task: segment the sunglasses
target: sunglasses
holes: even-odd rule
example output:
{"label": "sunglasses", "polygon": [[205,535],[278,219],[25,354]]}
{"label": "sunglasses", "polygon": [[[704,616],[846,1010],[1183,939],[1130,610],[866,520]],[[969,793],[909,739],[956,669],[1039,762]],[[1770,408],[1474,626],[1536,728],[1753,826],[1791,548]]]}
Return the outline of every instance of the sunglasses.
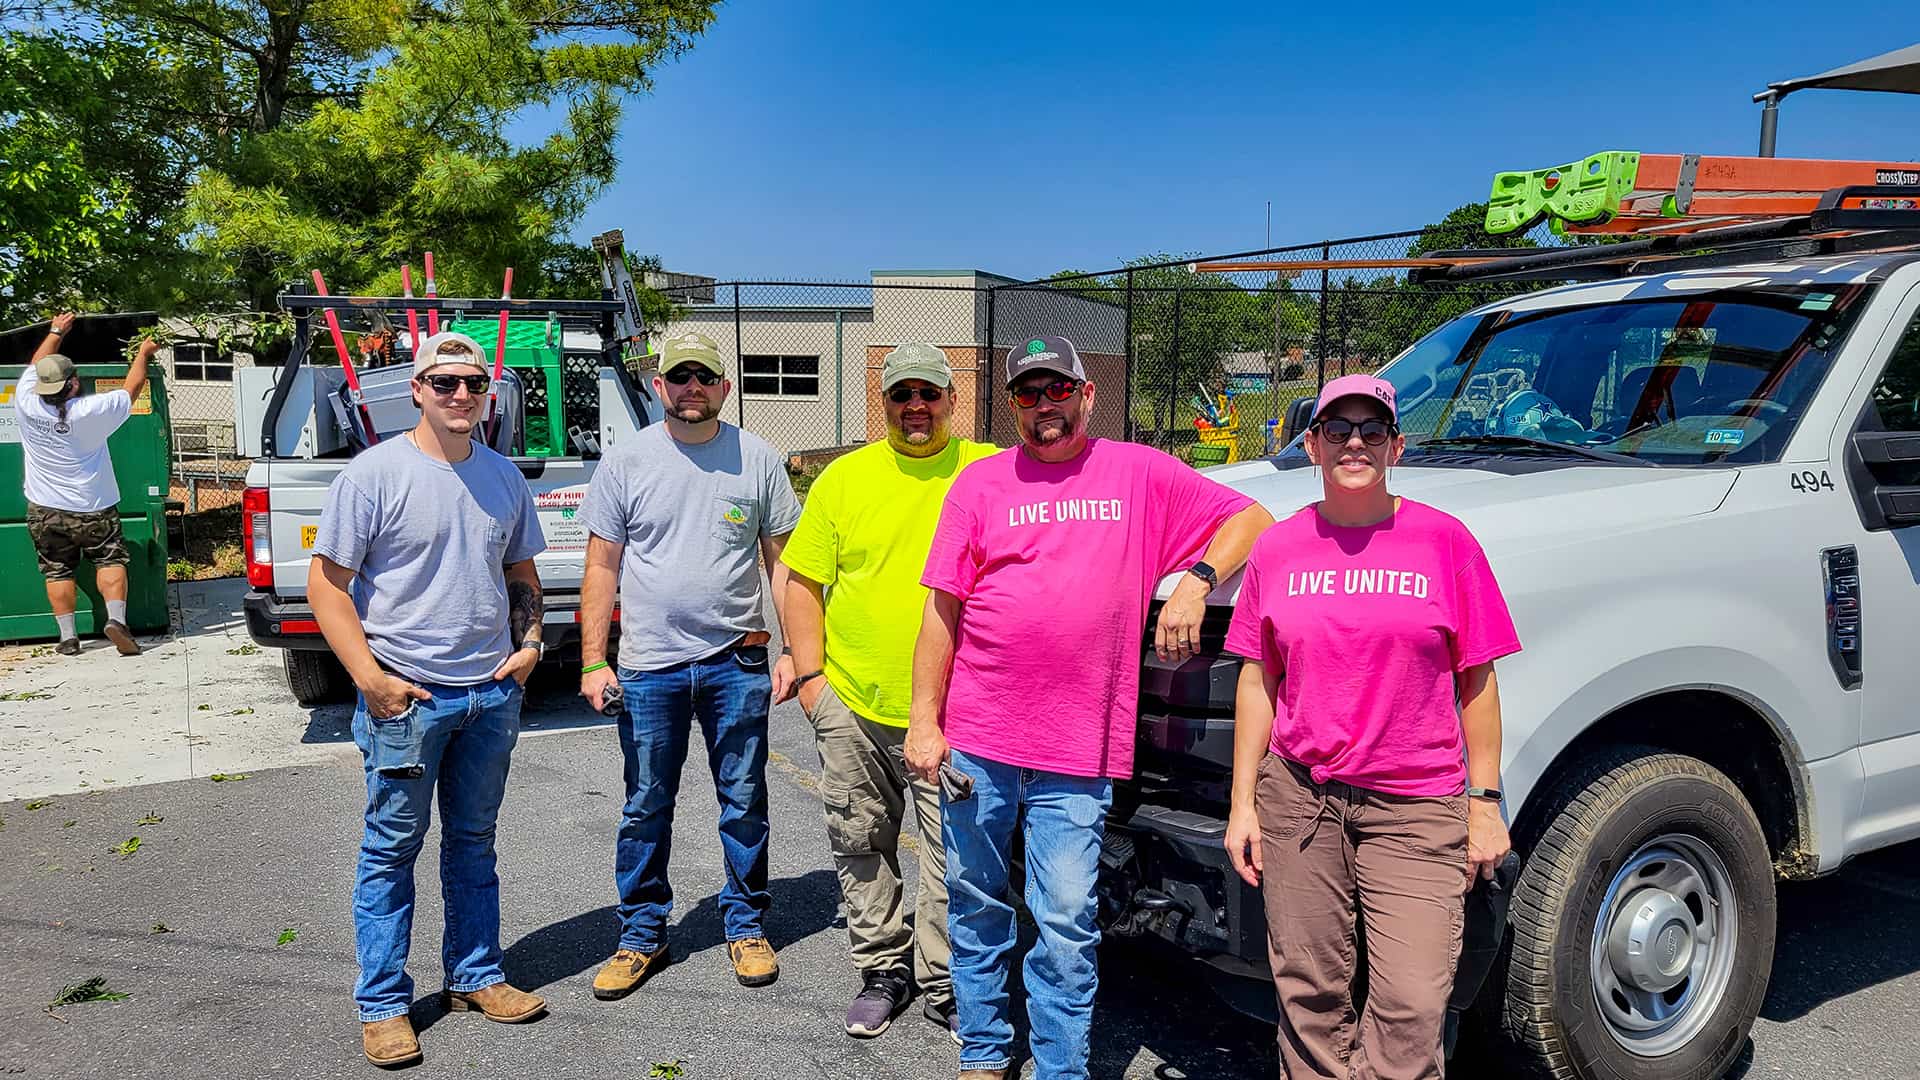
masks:
{"label": "sunglasses", "polygon": [[419,381],[430,387],[436,393],[444,396],[454,394],[461,385],[465,385],[470,394],[478,395],[487,391],[491,382],[490,376],[484,374],[466,375],[440,374],[427,374],[419,377]]}
{"label": "sunglasses", "polygon": [[1042,386],[1023,386],[1010,391],[1010,397],[1021,409],[1031,409],[1036,407],[1043,393],[1047,400],[1058,403],[1066,401],[1078,391],[1082,384],[1079,380],[1063,379],[1050,382]]}
{"label": "sunglasses", "polygon": [[703,368],[682,367],[668,373],[664,377],[666,383],[677,386],[683,386],[697,379],[700,385],[709,387],[719,384],[722,380],[722,376]]}
{"label": "sunglasses", "polygon": [[1397,424],[1377,419],[1370,419],[1356,423],[1345,419],[1324,419],[1314,424],[1328,444],[1341,445],[1349,441],[1357,430],[1364,444],[1371,446],[1382,446],[1390,436],[1398,433]]}
{"label": "sunglasses", "polygon": [[905,404],[917,397],[921,401],[931,404],[940,401],[944,395],[944,391],[939,387],[912,388],[899,386],[891,389],[888,393],[889,400],[896,404]]}

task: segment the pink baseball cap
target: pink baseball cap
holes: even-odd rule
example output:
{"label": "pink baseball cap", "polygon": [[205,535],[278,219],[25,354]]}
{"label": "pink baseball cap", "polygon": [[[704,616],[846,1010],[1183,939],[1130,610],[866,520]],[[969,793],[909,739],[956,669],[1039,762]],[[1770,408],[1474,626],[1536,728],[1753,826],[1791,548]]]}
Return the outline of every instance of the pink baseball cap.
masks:
{"label": "pink baseball cap", "polygon": [[1356,396],[1369,398],[1377,401],[1385,406],[1391,418],[1397,420],[1394,388],[1388,381],[1371,375],[1352,374],[1336,378],[1326,383],[1319,393],[1315,416],[1316,420],[1324,417],[1331,406],[1342,398]]}

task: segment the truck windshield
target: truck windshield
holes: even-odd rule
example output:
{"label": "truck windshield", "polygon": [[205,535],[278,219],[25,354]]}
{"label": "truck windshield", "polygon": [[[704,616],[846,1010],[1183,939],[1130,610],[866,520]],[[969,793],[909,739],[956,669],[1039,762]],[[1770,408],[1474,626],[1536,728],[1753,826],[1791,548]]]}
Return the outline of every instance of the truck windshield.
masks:
{"label": "truck windshield", "polygon": [[1418,342],[1380,373],[1395,386],[1409,461],[1444,453],[1566,455],[1570,463],[1608,460],[1663,465],[1764,462],[1779,457],[1829,367],[1831,357],[1858,317],[1875,285],[1771,285],[1682,292],[1652,298],[1532,311],[1504,311],[1454,320]]}

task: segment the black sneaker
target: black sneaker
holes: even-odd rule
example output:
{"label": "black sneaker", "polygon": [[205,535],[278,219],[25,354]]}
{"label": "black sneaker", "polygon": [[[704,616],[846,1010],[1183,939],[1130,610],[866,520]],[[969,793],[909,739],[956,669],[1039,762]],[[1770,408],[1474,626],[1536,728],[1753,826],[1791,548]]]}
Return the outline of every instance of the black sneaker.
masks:
{"label": "black sneaker", "polygon": [[81,649],[78,637],[61,640],[55,647],[55,652],[61,655],[73,656],[79,654]]}
{"label": "black sneaker", "polygon": [[847,1014],[845,1028],[848,1035],[858,1038],[874,1038],[887,1030],[893,1018],[911,997],[911,984],[904,972],[878,972],[865,975],[863,988],[850,1004]]}
{"label": "black sneaker", "polygon": [[957,1028],[957,1011],[951,998],[928,998],[922,1010],[926,1019],[945,1029],[956,1046],[962,1045],[962,1040]]}

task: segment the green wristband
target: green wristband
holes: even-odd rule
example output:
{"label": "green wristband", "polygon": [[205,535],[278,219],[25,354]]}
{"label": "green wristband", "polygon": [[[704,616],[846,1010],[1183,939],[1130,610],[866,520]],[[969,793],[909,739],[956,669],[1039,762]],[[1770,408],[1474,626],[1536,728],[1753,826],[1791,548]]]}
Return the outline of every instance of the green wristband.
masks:
{"label": "green wristband", "polygon": [[608,662],[603,661],[598,663],[588,666],[582,668],[581,673],[583,676],[599,670],[605,669],[610,666]]}

